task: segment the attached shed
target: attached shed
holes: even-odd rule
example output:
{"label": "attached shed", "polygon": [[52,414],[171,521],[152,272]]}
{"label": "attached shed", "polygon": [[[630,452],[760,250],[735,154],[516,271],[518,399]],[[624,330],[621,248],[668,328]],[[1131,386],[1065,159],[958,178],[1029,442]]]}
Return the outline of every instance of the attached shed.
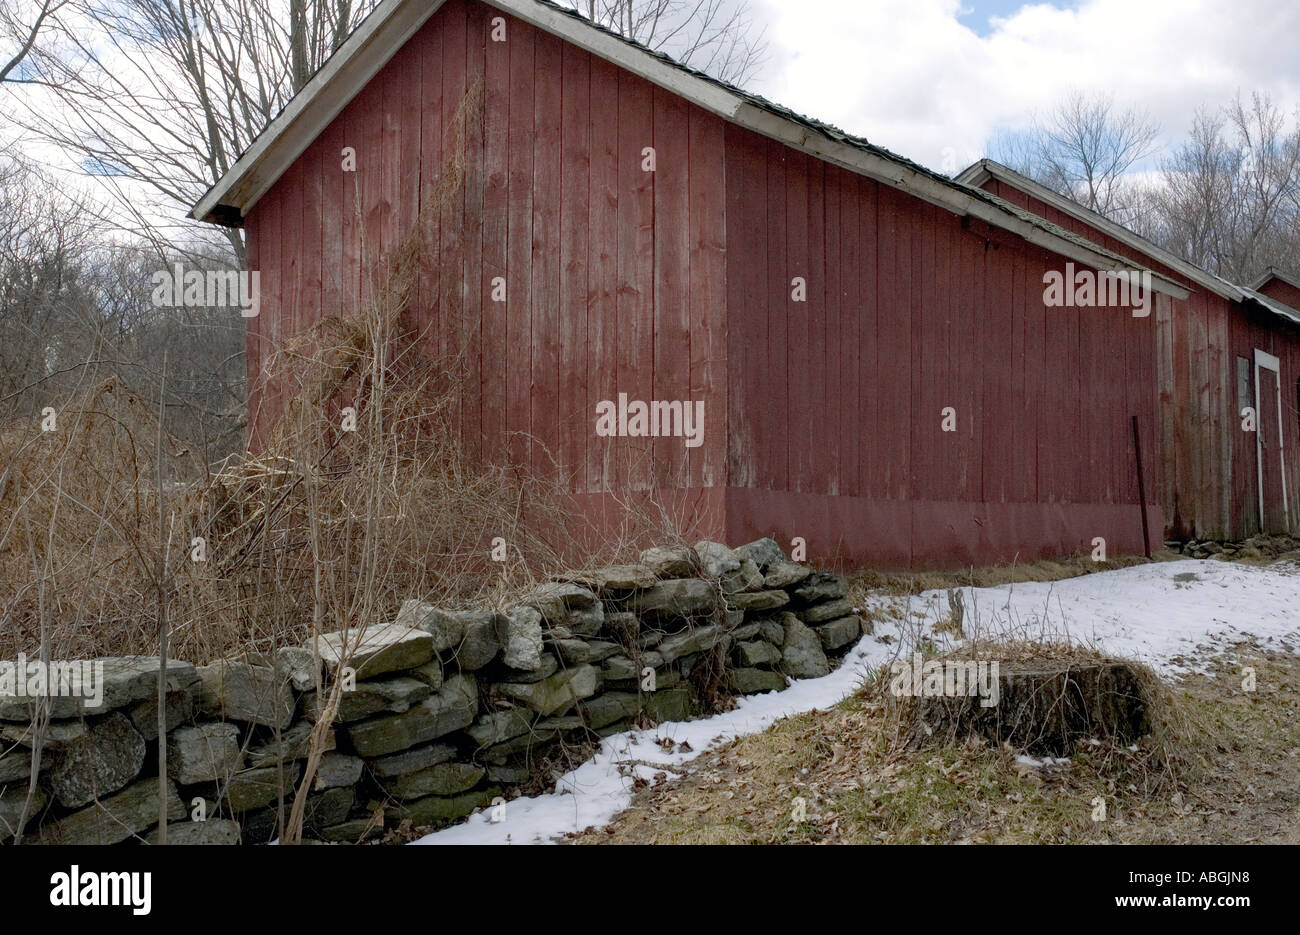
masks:
{"label": "attached shed", "polygon": [[[1300,288],[1272,269],[1252,287],[1238,286],[1186,262],[1136,234],[991,160],[983,160],[966,169],[957,179],[982,188],[1178,282],[1189,292],[1184,298],[1161,296],[1154,319],[1160,413],[1158,446],[1166,537],[1176,538],[1241,539],[1259,532],[1286,532],[1300,528],[1300,310]],[[1249,428],[1241,410],[1248,407],[1258,414]]]}
{"label": "attached shed", "polygon": [[[262,273],[262,312],[248,324],[252,422],[261,427],[284,406],[283,390],[263,378],[267,357],[284,339],[325,315],[348,314],[365,303],[378,265],[437,199],[430,229],[435,247],[413,305],[435,340],[465,355],[459,430],[474,453],[556,472],[588,517],[615,516],[628,491],[650,492],[693,521],[693,533],[734,543],[764,535],[807,540],[810,556],[904,566],[983,563],[1087,551],[1102,537],[1112,554],[1143,548],[1132,417],[1147,469],[1145,511],[1154,539],[1167,524],[1159,457],[1156,316],[1136,317],[1130,308],[1045,307],[1044,274],[1070,265],[1097,270],[1143,269],[1124,253],[977,187],[961,184],[872,145],[678,65],[541,0],[385,0],[195,208],[192,217],[246,228],[250,267]],[[629,401],[703,401],[703,443],[691,447],[678,437],[606,437],[596,432],[599,406],[624,394]],[[1155,268],[1153,282],[1165,309],[1189,299],[1185,276]],[[452,164],[464,170],[451,200],[439,186]],[[344,170],[341,153],[355,151],[355,171]]]}

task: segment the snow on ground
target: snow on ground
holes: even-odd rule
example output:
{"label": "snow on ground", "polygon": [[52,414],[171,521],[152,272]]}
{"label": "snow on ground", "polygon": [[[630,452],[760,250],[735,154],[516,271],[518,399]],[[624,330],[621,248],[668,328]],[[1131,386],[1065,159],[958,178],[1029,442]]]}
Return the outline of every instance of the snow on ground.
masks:
{"label": "snow on ground", "polygon": [[[981,589],[961,588],[966,631],[1032,637],[1064,637],[1145,662],[1167,675],[1188,670],[1189,657],[1252,636],[1278,647],[1300,645],[1300,574],[1295,566],[1261,567],[1224,562],[1191,560],[1147,564],[1060,581],[1021,583]],[[905,609],[893,604],[894,619],[877,623],[874,636],[865,636],[835,671],[822,678],[796,681],[784,691],[744,697],[734,710],[701,720],[661,724],[654,729],[626,732],[606,739],[595,756],[558,780],[556,792],[508,801],[504,820],[492,823],[490,808],[470,817],[466,823],[425,836],[417,844],[546,844],[562,834],[605,825],[630,802],[634,774],[650,780],[660,768],[678,766],[708,749],[766,728],[781,717],[829,707],[853,693],[866,673],[908,653],[918,636],[932,636],[932,625],[949,617],[948,593],[933,590],[908,601]],[[670,752],[655,742],[662,737],[689,746],[687,752]],[[872,599],[876,607],[891,608],[889,598]],[[628,766],[629,759],[651,764]]]}

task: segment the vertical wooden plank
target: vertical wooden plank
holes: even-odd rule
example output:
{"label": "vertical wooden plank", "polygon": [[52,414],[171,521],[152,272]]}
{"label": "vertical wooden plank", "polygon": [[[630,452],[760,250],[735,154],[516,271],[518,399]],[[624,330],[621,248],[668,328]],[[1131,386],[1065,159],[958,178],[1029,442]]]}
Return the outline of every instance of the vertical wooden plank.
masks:
{"label": "vertical wooden plank", "polygon": [[769,139],[767,145],[767,257],[771,262],[772,292],[767,304],[767,337],[768,369],[763,382],[763,397],[771,405],[770,415],[764,416],[763,448],[759,455],[767,465],[766,489],[790,491],[790,447],[798,445],[790,440],[790,409],[806,412],[814,379],[807,370],[807,330],[810,318],[807,303],[792,302],[790,285],[796,276],[810,281],[807,253],[807,175],[803,155]]}
{"label": "vertical wooden plank", "polygon": [[829,346],[839,354],[839,377],[833,413],[838,415],[836,430],[840,447],[836,474],[838,494],[861,496],[859,434],[866,430],[859,401],[861,373],[859,355],[862,349],[865,306],[864,258],[860,234],[859,217],[864,207],[856,178],[845,170],[833,167],[827,170],[828,229],[833,226],[838,240],[838,327]]}
{"label": "vertical wooden plank", "polygon": [[705,416],[703,445],[688,454],[688,487],[696,488],[727,485],[728,391],[728,236],[726,158],[723,122],[712,114],[694,107],[689,110],[690,182],[690,262],[689,315],[692,331],[690,350],[691,400],[703,399]]}
{"label": "vertical wooden plank", "polygon": [[[482,268],[479,288],[483,312],[483,455],[489,462],[500,463],[507,459],[507,377],[515,368],[508,363],[512,346],[509,333],[511,297],[507,277],[510,159],[509,149],[511,68],[512,48],[522,29],[516,21],[506,19],[506,41],[492,41],[490,18],[475,26],[484,52],[483,180],[482,209]],[[497,282],[504,287],[504,299],[496,287]]]}
{"label": "vertical wooden plank", "polygon": [[[983,245],[962,229],[955,218],[958,266],[952,287],[961,293],[960,314],[962,324],[960,328],[963,406],[967,414],[961,452],[961,498],[964,502],[980,503],[983,491],[982,453],[984,428],[987,418],[983,405],[980,378],[984,362],[979,352],[979,337],[983,329],[981,296],[984,262]],[[1024,319],[1026,298],[1023,289],[1012,296],[1011,360],[1012,404],[1016,415],[1009,428],[1013,446],[1018,453],[1015,476],[1021,484],[1012,488],[1013,499],[1021,503],[1027,499],[1024,484],[1026,473],[1023,441],[1026,436],[1024,425]]]}
{"label": "vertical wooden plank", "polygon": [[[880,284],[879,337],[877,384],[880,390],[878,444],[882,449],[882,498],[892,500],[907,500],[910,476],[911,369],[914,363],[911,341],[912,285],[910,222],[902,196],[889,186],[878,186],[881,209],[881,229],[878,243],[879,257],[878,280]],[[910,543],[899,550],[910,549]]]}
{"label": "vertical wooden plank", "polygon": [[[828,343],[838,319],[838,274],[829,258],[825,190],[826,162],[806,156],[808,191],[807,233],[808,264],[814,281],[810,282],[808,318],[808,359],[815,374],[809,391],[813,407],[801,421],[793,410],[790,424],[805,420],[807,427],[802,435],[809,443],[806,460],[809,477],[801,478],[803,488],[825,494],[835,493],[834,481],[838,452],[837,421],[834,417],[838,384],[838,353],[832,354]],[[795,452],[791,450],[791,464],[795,463]]]}
{"label": "vertical wooden plank", "polygon": [[760,444],[762,427],[761,376],[767,365],[767,310],[770,288],[766,227],[768,199],[765,140],[729,124],[724,131],[726,151],[727,293],[727,480],[734,487],[755,487],[760,485]]}
{"label": "vertical wooden plank", "polygon": [[466,88],[472,91],[479,103],[467,116],[464,137],[463,226],[461,288],[463,298],[461,337],[465,364],[461,415],[465,453],[473,462],[483,458],[484,447],[487,368],[500,365],[502,358],[484,357],[486,305],[490,304],[490,289],[483,289],[483,252],[485,179],[485,60],[489,21],[488,8],[476,3],[468,5],[465,29]]}
{"label": "vertical wooden plank", "polygon": [[[1046,317],[1051,310],[1045,307],[1042,295],[1041,272],[1050,269],[1061,269],[1062,264],[1037,251],[1030,251],[1028,255],[1031,261],[1021,269],[1039,272],[1039,281],[1036,288],[1025,282],[1026,273],[1021,273],[1021,291],[1025,293],[1024,320],[1025,327],[1024,360],[1025,409],[1019,417],[1026,432],[1024,442],[1018,449],[1020,457],[1025,459],[1027,496],[1025,502],[1044,502],[1048,491],[1045,475],[1047,465],[1042,456],[1043,440],[1049,418],[1045,384],[1051,378],[1045,363]],[[992,414],[985,423],[984,447],[992,445]],[[990,479],[986,471],[983,487],[987,493],[990,487]],[[985,398],[985,412],[989,408]]]}
{"label": "vertical wooden plank", "polygon": [[348,203],[344,194],[346,182],[342,168],[342,151],[346,143],[345,119],[341,114],[329,125],[322,138],[321,179],[322,256],[321,263],[321,316],[336,316],[341,314],[344,298],[349,292],[345,285],[347,274],[344,244],[349,226]]}
{"label": "vertical wooden plank", "polygon": [[[533,166],[535,104],[534,99],[534,28],[512,20],[509,25],[509,61],[507,273],[507,349],[533,348],[532,314]],[[522,355],[507,368],[507,410],[508,458],[514,464],[532,463],[532,447],[527,439],[530,431],[531,355]]]}
{"label": "vertical wooden plank", "polygon": [[[654,173],[643,169],[644,150],[653,144],[653,113],[651,84],[627,72],[619,72],[619,290],[618,313],[620,347],[619,390],[627,392],[629,400],[650,401],[653,391],[654,227]],[[624,480],[635,490],[649,489],[651,482],[652,438],[622,438],[619,446],[626,452],[627,464]]]}
{"label": "vertical wooden plank", "polygon": [[859,495],[872,500],[881,500],[887,497],[885,482],[886,446],[882,445],[883,434],[880,411],[883,382],[878,356],[880,344],[881,317],[885,308],[886,287],[892,278],[893,265],[892,246],[894,235],[892,218],[886,228],[880,197],[880,185],[874,180],[856,177],[859,203],[858,226],[861,262],[859,273],[862,306],[858,358],[858,395],[861,430],[854,434],[858,441]]}
{"label": "vertical wooden plank", "polygon": [[339,314],[344,317],[355,318],[360,314],[362,232],[364,212],[361,187],[358,182],[359,162],[362,154],[357,142],[362,134],[362,124],[358,106],[354,99],[345,109],[338,119],[343,128],[342,146],[347,147],[358,164],[353,170],[343,171],[343,157],[340,149],[338,164],[341,176],[342,202],[340,249],[342,260],[339,281]]}
{"label": "vertical wooden plank", "polygon": [[[589,133],[591,144],[591,160],[589,210],[589,292],[586,339],[589,355],[587,374],[587,415],[594,420],[595,407],[602,400],[616,402],[619,383],[618,362],[618,313],[619,127],[619,103],[617,71],[609,62],[593,57],[590,62],[590,94]],[[609,489],[616,481],[615,451],[621,440],[592,437],[588,450],[588,485],[591,490]]]}
{"label": "vertical wooden plank", "polygon": [[561,456],[557,413],[559,404],[560,327],[559,322],[561,155],[561,110],[562,40],[539,30],[536,36],[534,75],[535,133],[532,250],[532,397],[530,418],[535,448],[532,461],[534,468],[551,476]]}
{"label": "vertical wooden plank", "polygon": [[384,147],[382,82],[372,81],[362,89],[354,100],[357,104],[356,181],[362,216],[359,228],[360,246],[361,311],[365,315],[377,309],[378,290],[382,285],[382,232],[388,206],[383,197]]}
{"label": "vertical wooden plank", "polygon": [[298,159],[283,174],[275,187],[280,189],[281,245],[280,249],[282,305],[276,321],[274,348],[277,376],[274,382],[276,389],[276,406],[273,411],[278,414],[297,388],[286,367],[288,359],[284,353],[286,343],[297,331],[301,314],[303,253],[301,240],[302,234],[304,162]]}
{"label": "vertical wooden plank", "polygon": [[562,48],[562,91],[559,328],[559,427],[562,478],[573,489],[583,489],[588,465],[587,448],[594,438],[594,404],[588,409],[588,270],[590,215],[589,206],[591,146],[590,103],[590,54],[567,42]]}
{"label": "vertical wooden plank", "polygon": [[[816,420],[813,408],[822,405],[824,376],[812,358],[813,321],[824,313],[821,298],[825,285],[822,271],[815,268],[809,236],[810,223],[809,174],[812,167],[806,154],[782,147],[778,150],[784,162],[784,184],[787,275],[784,284],[784,302],[771,307],[775,317],[768,327],[778,366],[774,371],[770,399],[775,432],[767,441],[773,460],[772,489],[807,491],[812,489],[810,453],[813,447],[812,427]],[[805,302],[792,301],[790,281],[795,277],[803,278],[807,295]]]}
{"label": "vertical wooden plank", "polygon": [[253,208],[245,223],[245,246],[247,271],[258,272],[261,292],[259,299],[259,316],[243,319],[245,327],[245,365],[247,384],[247,430],[244,438],[247,448],[255,451],[260,448],[264,436],[261,415],[264,392],[262,384],[261,336],[263,328],[269,320],[267,306],[278,290],[272,288],[270,277],[262,265],[264,259],[261,244],[267,235],[263,201]]}
{"label": "vertical wooden plank", "polygon": [[[654,346],[653,399],[662,401],[685,400],[689,406],[691,346],[691,324],[687,295],[690,278],[690,154],[687,104],[679,97],[658,87],[653,90],[654,141],[657,163],[654,188]],[[657,487],[685,487],[687,450],[684,438],[662,437],[653,440],[654,482]]]}
{"label": "vertical wooden plank", "polygon": [[457,113],[463,116],[466,97],[466,4],[457,0],[447,4],[439,11],[437,25],[442,34],[440,111],[442,128],[439,174],[448,181],[440,187],[438,262],[439,325],[437,335],[437,358],[440,366],[462,374],[451,416],[463,445],[466,441],[463,419],[465,376],[463,369],[466,349],[462,343],[465,288],[464,275],[464,180],[460,170],[464,160],[464,133],[458,125]]}

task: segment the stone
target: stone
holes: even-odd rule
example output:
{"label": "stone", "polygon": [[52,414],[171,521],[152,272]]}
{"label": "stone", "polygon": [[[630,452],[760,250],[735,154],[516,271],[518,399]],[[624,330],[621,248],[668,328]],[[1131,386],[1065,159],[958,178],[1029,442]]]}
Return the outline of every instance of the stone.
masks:
{"label": "stone", "polygon": [[444,674],[441,662],[437,657],[429,662],[409,670],[404,673],[408,677],[414,678],[426,684],[433,691],[438,691],[444,683]]}
{"label": "stone", "polygon": [[377,778],[386,778],[420,770],[436,764],[451,760],[456,754],[455,748],[447,744],[429,744],[410,749],[401,753],[369,760],[367,764],[370,772]]}
{"label": "stone", "polygon": [[397,752],[440,737],[470,725],[478,710],[478,687],[472,676],[459,674],[446,680],[443,688],[404,713],[377,717],[347,725],[343,730],[354,751],[363,757],[376,757]]}
{"label": "stone", "polygon": [[627,656],[614,656],[604,660],[602,667],[602,674],[605,679],[615,681],[640,679],[644,668],[648,667],[654,669],[658,668],[664,664],[662,656],[657,652],[650,651],[642,654],[639,659],[635,661]]}
{"label": "stone", "polygon": [[785,632],[782,620],[775,618],[764,618],[759,621],[759,634],[762,639],[779,647],[783,646],[785,641]]}
{"label": "stone", "polygon": [[[42,826],[39,835],[40,844],[105,845],[119,843],[151,827],[159,820],[158,798],[159,786],[157,776],[141,779],[116,794],[89,805],[58,821]],[[187,811],[171,782],[165,784],[165,813],[168,821],[178,821],[186,817]]]}
{"label": "stone", "polygon": [[320,829],[319,836],[325,841],[342,844],[355,844],[374,836],[382,830],[382,825],[367,816],[342,822],[338,824]]}
{"label": "stone", "polygon": [[[403,602],[395,619],[394,623],[400,626],[424,630],[426,632],[431,632],[431,627],[426,624],[427,618],[434,613],[439,612],[435,605],[416,599],[408,599]],[[456,641],[435,650],[439,652],[449,648],[459,641],[459,636]]]}
{"label": "stone", "polygon": [[740,560],[734,553],[723,544],[705,540],[696,543],[694,548],[702,573],[709,578],[718,578],[740,569]]}
{"label": "stone", "polygon": [[489,782],[513,785],[519,785],[528,781],[532,776],[532,771],[528,763],[504,763],[502,764],[490,764],[487,768],[486,776]]}
{"label": "stone", "polygon": [[643,551],[640,556],[640,563],[652,571],[657,578],[686,578],[696,574],[695,557],[692,550],[685,548],[661,548],[657,547]]}
{"label": "stone", "polygon": [[861,620],[856,616],[845,616],[814,627],[825,651],[829,652],[839,649],[856,641],[862,635]]}
{"label": "stone", "polygon": [[734,628],[730,631],[733,641],[739,642],[751,640],[758,636],[760,627],[758,620],[753,620],[749,622]]}
{"label": "stone", "polygon": [[769,670],[749,667],[732,669],[728,674],[729,689],[738,694],[752,694],[784,690],[787,686],[786,680],[780,673]]}
{"label": "stone", "polygon": [[75,808],[122,789],[137,777],[144,762],[146,750],[145,740],[122,712],[112,712],[91,722],[85,735],[58,752],[48,777],[50,789],[59,804],[68,808]]}
{"label": "stone", "polygon": [[[202,821],[177,821],[167,823],[167,845],[238,845],[241,840],[241,828],[237,821],[230,819],[214,819]],[[159,832],[156,828],[145,837],[147,843],[155,845],[159,843]]]}
{"label": "stone", "polygon": [[[356,721],[384,711],[401,713],[430,696],[431,690],[425,682],[402,675],[388,678],[357,682],[353,690],[341,690],[339,704],[334,720],[343,723]],[[313,720],[319,719],[330,690],[326,689],[324,697],[314,691],[307,693],[303,700],[305,716]]]}
{"label": "stone", "polygon": [[233,813],[242,813],[266,806],[273,802],[278,804],[282,792],[287,806],[293,801],[294,787],[301,772],[300,763],[292,762],[287,764],[239,771],[230,777],[224,788],[226,803]]}
{"label": "stone", "polygon": [[[164,706],[165,730],[170,732],[183,724],[194,720],[198,702],[197,690],[187,690],[167,693]],[[156,698],[151,697],[135,703],[126,709],[126,713],[135,728],[147,742],[157,740],[158,730],[158,706]]]}
{"label": "stone", "polygon": [[[47,724],[44,732],[43,745],[46,752],[52,752],[62,749],[83,737],[87,731],[86,723],[82,721],[52,721]],[[32,724],[0,724],[0,739],[13,744],[30,745],[32,741]]]}
{"label": "stone", "polygon": [[517,670],[534,671],[542,667],[542,650],[543,640],[541,623],[542,619],[541,613],[533,607],[522,606],[514,609],[507,616],[505,644],[502,653],[502,662],[507,666]]}
{"label": "stone", "polygon": [[450,796],[465,792],[474,787],[485,776],[485,767],[466,763],[448,762],[435,765],[417,772],[404,774],[384,782],[384,788],[394,797],[400,799],[413,799],[428,795]]}
{"label": "stone", "polygon": [[321,671],[321,660],[314,658],[310,648],[298,646],[285,646],[277,649],[274,656],[274,667],[287,678],[294,689],[298,691],[305,691],[318,688]]}
{"label": "stone", "polygon": [[641,708],[641,699],[638,694],[618,692],[606,692],[581,702],[579,707],[588,726],[593,729],[599,729],[619,720],[635,716]]}
{"label": "stone", "polygon": [[644,705],[646,713],[658,723],[687,720],[693,715],[690,690],[683,687],[655,691],[646,696]]}
{"label": "stone", "polygon": [[740,546],[733,550],[734,554],[741,559],[747,559],[753,562],[760,571],[766,572],[771,566],[789,561],[779,544],[773,539],[768,537]]}
{"label": "stone", "polygon": [[724,576],[721,580],[721,588],[725,594],[733,594],[746,591],[755,591],[764,588],[764,577],[760,572],[754,562],[748,559],[743,559],[738,570]]}
{"label": "stone", "polygon": [[561,713],[577,701],[594,695],[600,688],[601,671],[592,665],[584,665],[559,672],[545,680],[531,684],[503,683],[496,686],[499,691],[544,716]]}
{"label": "stone", "polygon": [[687,617],[695,615],[711,615],[717,604],[717,592],[714,585],[702,579],[678,579],[661,581],[646,589],[633,594],[627,601],[627,609],[632,612],[653,617]]}
{"label": "stone", "polygon": [[641,622],[637,616],[630,612],[621,611],[606,614],[604,618],[604,629],[615,640],[623,645],[629,645],[637,639],[641,629]]}
{"label": "stone", "polygon": [[803,622],[810,624],[817,624],[844,617],[853,613],[852,603],[845,599],[825,601],[795,612]]}
{"label": "stone", "polygon": [[[0,786],[18,782],[26,782],[30,776],[32,765],[32,752],[26,748],[16,747],[0,754]],[[42,756],[42,771],[49,768],[51,758]]]}
{"label": "stone", "polygon": [[847,593],[847,581],[841,576],[827,572],[813,572],[799,584],[788,589],[792,597],[804,605],[843,598]]}
{"label": "stone", "polygon": [[495,745],[531,731],[534,714],[527,709],[510,708],[481,715],[466,732],[479,748]]}
{"label": "stone", "polygon": [[782,653],[778,648],[763,640],[737,643],[737,658],[741,665],[747,667],[776,665],[781,661]]}
{"label": "stone", "polygon": [[338,752],[331,752],[321,755],[312,786],[312,791],[321,791],[325,789],[343,786],[354,786],[360,779],[365,763],[361,758]]}
{"label": "stone", "polygon": [[565,575],[563,581],[583,585],[598,591],[635,590],[651,586],[657,579],[656,572],[644,564],[627,564],[607,566],[597,569]]}
{"label": "stone", "polygon": [[471,612],[471,616],[465,617],[464,634],[460,643],[451,653],[451,659],[462,672],[470,672],[480,669],[492,661],[502,649],[505,642],[508,623],[506,615],[494,612]]}
{"label": "stone", "polygon": [[202,711],[232,720],[283,729],[291,723],[296,703],[287,679],[272,668],[223,660],[197,669],[202,685],[200,707]]}
{"label": "stone", "polygon": [[775,589],[784,590],[808,578],[813,571],[808,566],[790,562],[782,561],[769,566],[764,578],[764,587],[768,589]]}
{"label": "stone", "polygon": [[429,662],[435,651],[433,637],[423,629],[392,623],[338,631],[316,637],[316,649],[331,676],[335,676],[343,665],[351,666],[358,679],[370,679],[387,673],[409,669]]}
{"label": "stone", "polygon": [[[247,754],[247,764],[252,767],[268,766],[278,762],[308,758],[310,751],[310,741],[315,725],[309,721],[299,721],[281,733],[278,739],[273,736],[265,743],[251,747]],[[326,728],[322,740],[322,752],[335,750],[336,741],[334,728]]]}
{"label": "stone", "polygon": [[618,644],[612,642],[573,639],[569,640],[557,640],[552,643],[566,664],[575,665],[600,662],[618,653],[621,648]]}
{"label": "stone", "polygon": [[[23,783],[12,788],[0,790],[0,842],[17,835],[20,816],[24,815],[24,808],[27,798],[28,787]],[[26,818],[22,823],[25,827],[42,812],[48,801],[48,794],[38,786],[35,790],[30,804],[26,809]]]}
{"label": "stone", "polygon": [[[124,656],[92,660],[87,680],[82,679],[84,662],[52,663],[49,679],[59,683],[60,691],[48,697],[50,718],[57,720],[104,714],[156,695],[158,688],[159,657]],[[9,684],[0,693],[0,720],[29,723],[36,709],[37,695],[49,690],[43,687],[29,694],[14,694],[17,685]],[[167,691],[177,691],[189,688],[197,681],[194,665],[180,660],[170,660],[168,664]],[[7,661],[4,666],[10,680],[17,664]],[[37,659],[25,660],[30,672]]]}
{"label": "stone", "polygon": [[745,612],[759,612],[777,609],[785,606],[791,601],[786,591],[777,590],[775,591],[759,591],[743,593],[735,593],[728,595],[727,600],[730,605]]}
{"label": "stone", "polygon": [[794,614],[788,613],[783,614],[784,639],[781,668],[785,674],[794,678],[814,678],[824,676],[830,671],[829,664],[817,634],[798,619]]}
{"label": "stone", "polygon": [[559,669],[559,663],[554,654],[548,652],[542,654],[539,667],[531,671],[525,671],[513,669],[503,666],[493,672],[491,681],[496,682],[504,681],[509,682],[527,683],[539,681],[549,677]]}
{"label": "stone", "polygon": [[703,651],[729,639],[723,632],[722,627],[716,624],[712,624],[683,631],[665,638],[658,645],[656,651],[664,664],[670,663],[686,655]]}
{"label": "stone", "polygon": [[355,801],[355,793],[352,787],[335,787],[308,796],[305,809],[304,828],[316,831],[324,827],[336,825],[346,819]]}
{"label": "stone", "polygon": [[490,787],[450,797],[431,796],[402,803],[385,809],[385,822],[393,827],[408,820],[412,826],[418,828],[447,823],[464,818],[481,808],[490,804],[501,792],[500,787]]}
{"label": "stone", "polygon": [[487,763],[499,763],[506,762],[520,753],[533,753],[535,758],[537,752],[559,736],[559,731],[555,729],[541,730],[539,724],[528,733],[481,750],[478,754]]}
{"label": "stone", "polygon": [[169,735],[167,749],[168,775],[182,785],[221,780],[242,768],[244,757],[239,745],[239,731],[235,725],[228,723],[207,723],[196,726],[180,728]]}
{"label": "stone", "polygon": [[573,611],[589,610],[599,604],[597,597],[591,590],[571,582],[550,582],[539,588],[524,599],[523,603],[536,609],[550,626],[566,626],[569,614]]}

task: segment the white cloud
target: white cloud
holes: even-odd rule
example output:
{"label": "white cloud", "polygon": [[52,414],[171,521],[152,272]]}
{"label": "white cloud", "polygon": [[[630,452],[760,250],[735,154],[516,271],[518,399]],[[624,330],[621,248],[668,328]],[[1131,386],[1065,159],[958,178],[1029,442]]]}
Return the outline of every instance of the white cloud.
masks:
{"label": "white cloud", "polygon": [[1073,88],[1114,93],[1118,104],[1144,107],[1161,125],[1166,146],[1182,140],[1198,106],[1219,107],[1237,92],[1266,91],[1288,112],[1300,105],[1300,6],[1292,0],[1089,0],[1066,10],[1043,4],[1024,6],[979,36],[957,19],[964,5],[980,8],[978,0],[796,0],[757,0],[756,17],[767,25],[772,56],[752,89],[801,112],[837,125],[924,164],[939,168],[945,148],[956,150],[959,167],[980,156],[995,129],[1022,126],[1034,110],[1046,110]]}

